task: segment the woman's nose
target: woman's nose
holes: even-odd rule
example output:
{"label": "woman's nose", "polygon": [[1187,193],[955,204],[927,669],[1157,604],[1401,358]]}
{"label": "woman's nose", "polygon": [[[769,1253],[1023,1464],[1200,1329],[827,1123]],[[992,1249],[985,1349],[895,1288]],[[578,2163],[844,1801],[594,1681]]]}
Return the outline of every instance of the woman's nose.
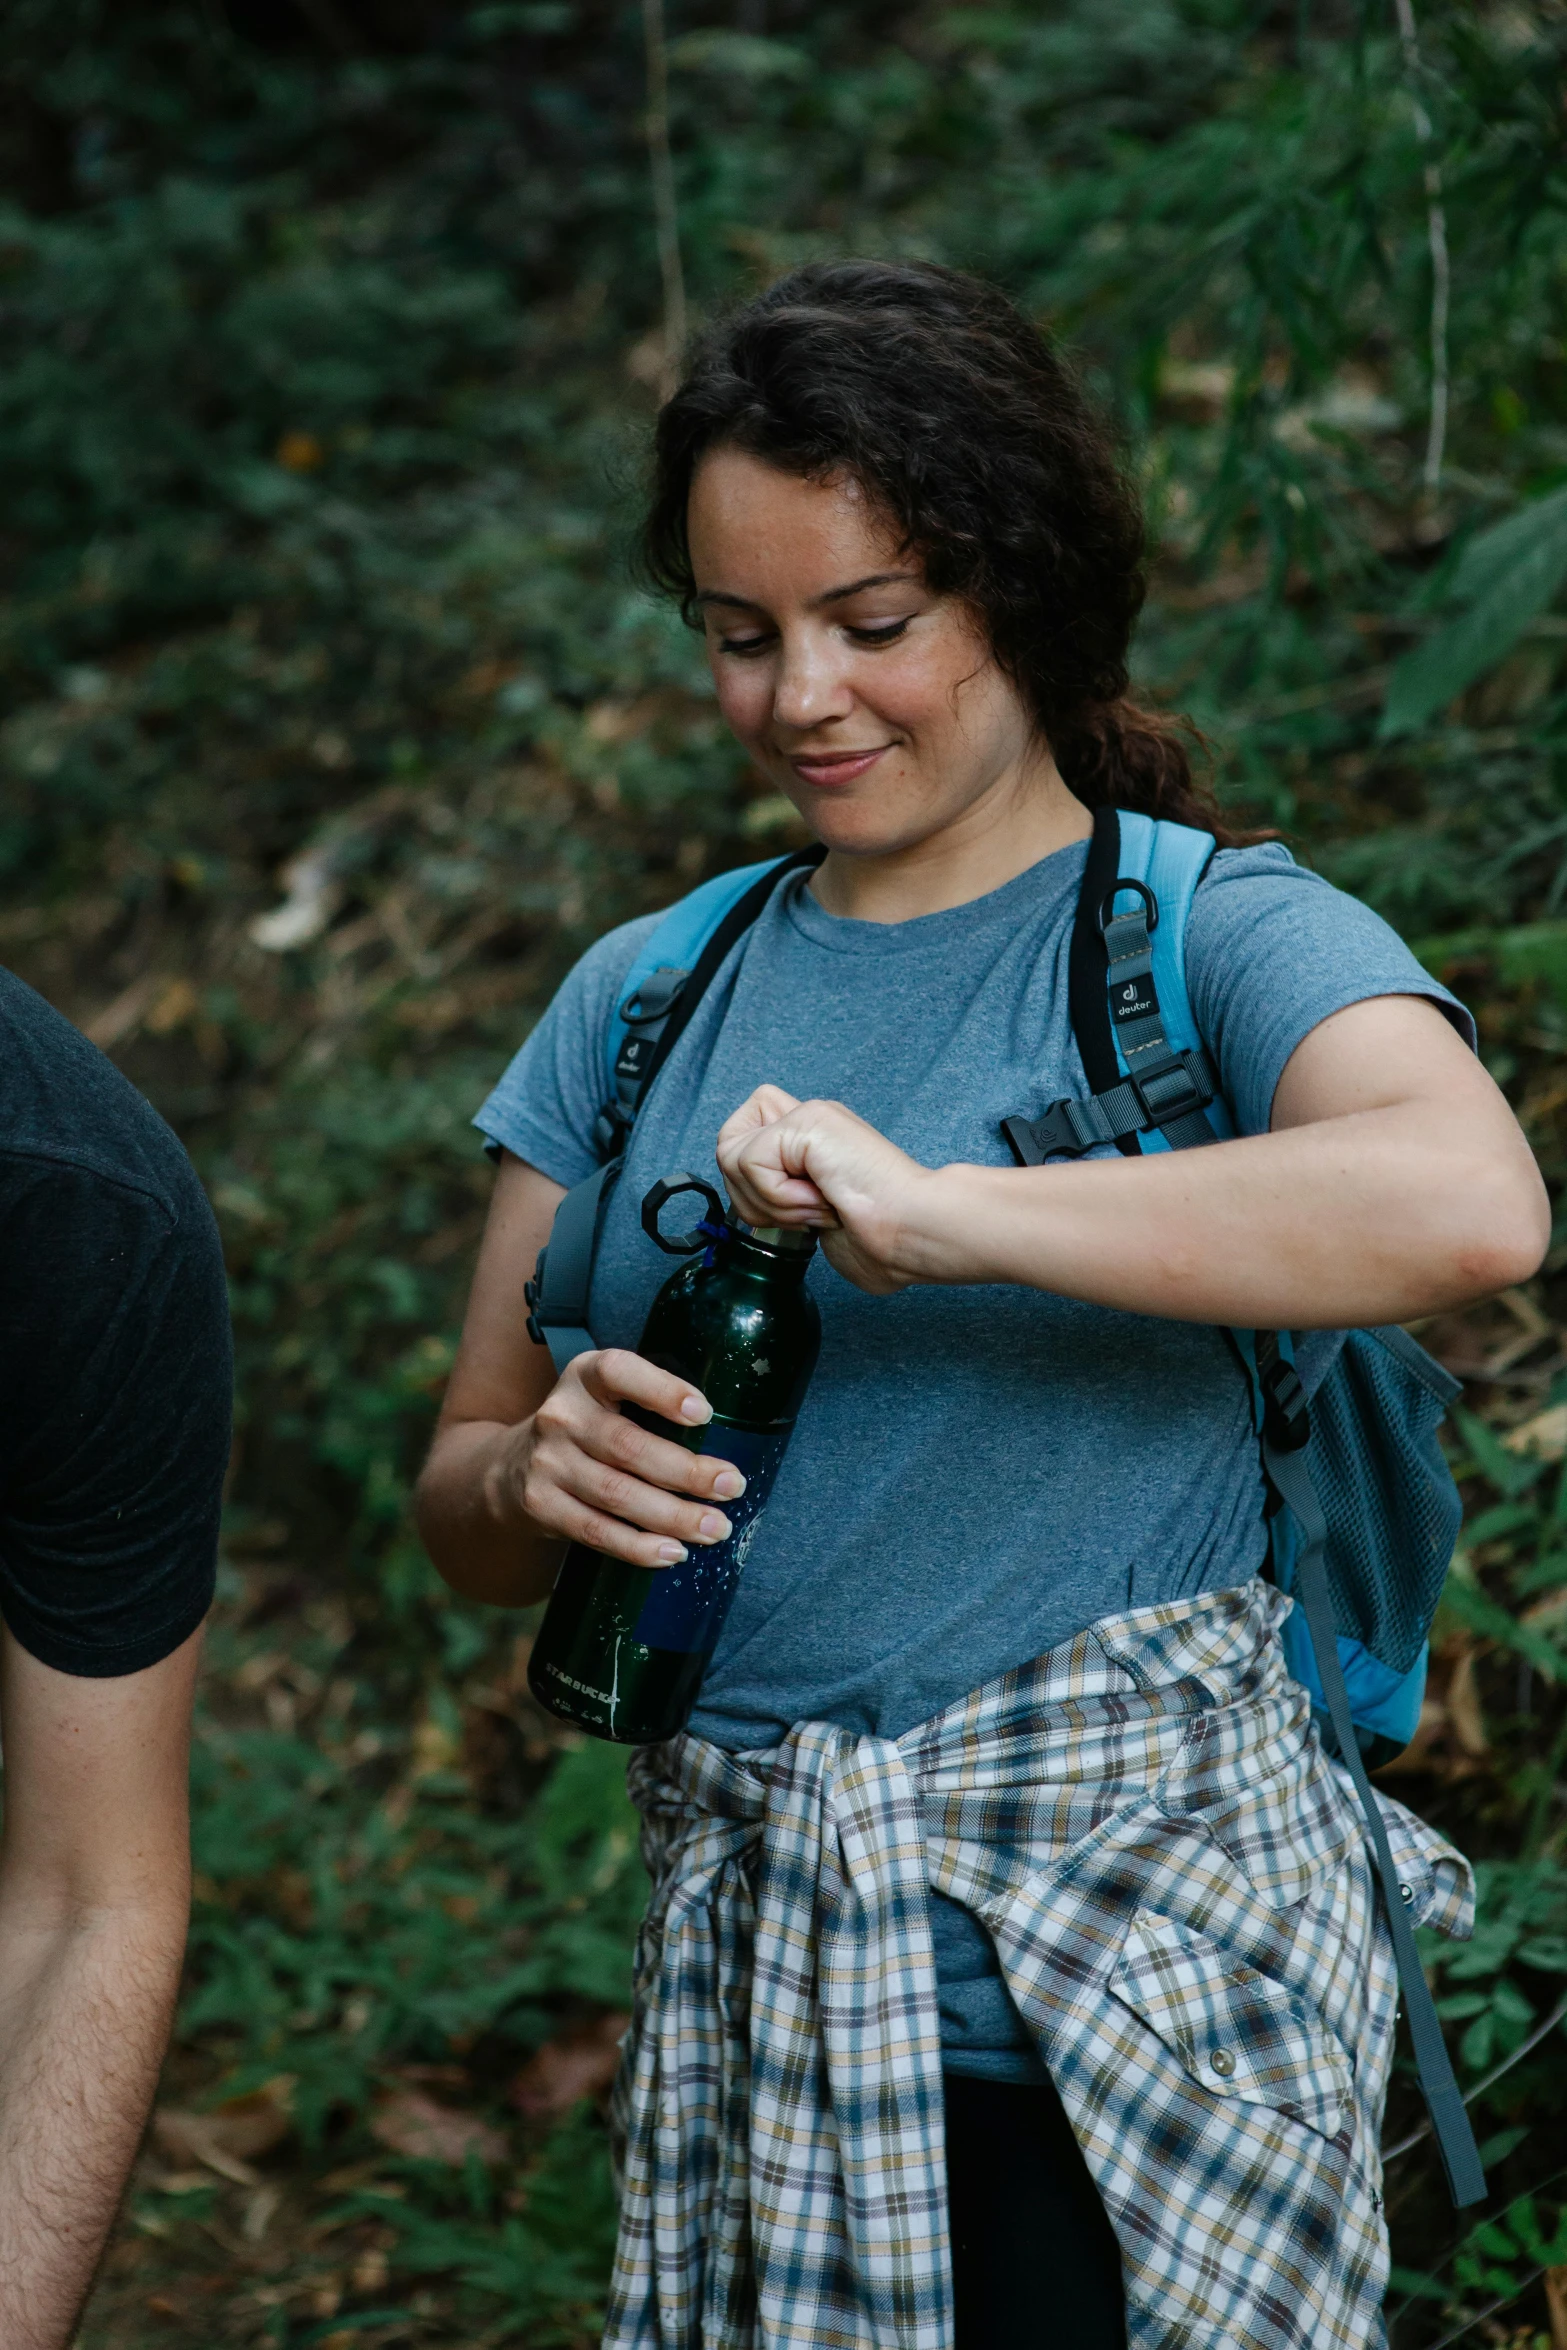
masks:
{"label": "woman's nose", "polygon": [[773,713],[776,724],[798,732],[847,715],[853,706],[853,696],[840,650],[828,642],[784,635],[773,700]]}

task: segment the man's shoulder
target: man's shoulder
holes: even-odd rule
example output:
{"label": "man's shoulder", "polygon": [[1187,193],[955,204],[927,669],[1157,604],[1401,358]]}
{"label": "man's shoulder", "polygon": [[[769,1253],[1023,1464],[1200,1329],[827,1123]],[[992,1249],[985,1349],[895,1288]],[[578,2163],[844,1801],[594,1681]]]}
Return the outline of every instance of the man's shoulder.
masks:
{"label": "man's shoulder", "polygon": [[175,1225],[188,1219],[201,1192],[181,1143],[143,1095],[87,1037],[18,976],[0,966],[0,1189],[21,1183],[31,1189],[55,1172],[70,1186],[103,1184],[140,1195],[156,1218]]}

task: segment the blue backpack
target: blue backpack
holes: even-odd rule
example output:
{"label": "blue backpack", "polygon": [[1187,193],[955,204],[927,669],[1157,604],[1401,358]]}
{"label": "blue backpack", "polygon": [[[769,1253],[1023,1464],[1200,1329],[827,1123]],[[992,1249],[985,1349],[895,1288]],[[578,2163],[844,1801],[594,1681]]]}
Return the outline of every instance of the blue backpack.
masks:
{"label": "blue backpack", "polygon": [[[1308,1692],[1325,1746],[1345,1764],[1359,1796],[1387,1910],[1420,2078],[1455,2203],[1481,2200],[1485,2181],[1408,1919],[1386,1832],[1367,1774],[1407,1745],[1418,1720],[1425,1683],[1428,1635],[1461,1521],[1461,1504],[1437,1432],[1460,1385],[1397,1326],[1341,1332],[1227,1332],[1249,1388],[1270,1513],[1268,1573],[1297,1602],[1282,1635],[1290,1672]],[[1091,1092],[1001,1122],[1018,1163],[1033,1166],[1112,1143],[1126,1155],[1204,1146],[1236,1132],[1190,1008],[1183,963],[1191,901],[1217,846],[1210,834],[1136,813],[1096,809],[1069,955],[1070,1017]],[[531,1336],[549,1347],[557,1371],[594,1344],[586,1317],[598,1226],[641,1103],[708,986],[783,879],[820,861],[819,847],[715,877],[667,911],[635,961],[605,1041],[607,1098],[595,1133],[603,1164],[563,1199],[528,1293]]]}

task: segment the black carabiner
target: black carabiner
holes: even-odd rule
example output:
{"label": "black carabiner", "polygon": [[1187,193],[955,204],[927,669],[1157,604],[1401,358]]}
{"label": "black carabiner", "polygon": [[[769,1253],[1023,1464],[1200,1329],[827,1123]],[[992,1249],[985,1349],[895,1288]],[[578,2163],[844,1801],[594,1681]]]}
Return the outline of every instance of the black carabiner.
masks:
{"label": "black carabiner", "polygon": [[[712,1186],[689,1173],[682,1172],[661,1180],[650,1189],[642,1201],[641,1218],[644,1231],[666,1253],[681,1255],[692,1254],[711,1245],[715,1232],[726,1225],[726,1212],[724,1204]],[[700,1193],[707,1210],[706,1223],[674,1237],[665,1236],[659,1222],[662,1211],[671,1199],[685,1192]]]}

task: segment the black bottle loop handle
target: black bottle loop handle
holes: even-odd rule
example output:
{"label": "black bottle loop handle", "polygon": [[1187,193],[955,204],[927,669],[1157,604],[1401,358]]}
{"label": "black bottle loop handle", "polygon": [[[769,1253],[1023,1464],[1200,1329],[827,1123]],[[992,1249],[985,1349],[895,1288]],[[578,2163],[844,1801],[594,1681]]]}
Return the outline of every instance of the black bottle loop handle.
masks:
{"label": "black bottle loop handle", "polygon": [[[726,1208],[715,1189],[702,1179],[683,1172],[661,1180],[650,1189],[642,1201],[641,1218],[644,1231],[666,1254],[689,1255],[710,1246],[716,1229],[726,1225]],[[705,1204],[706,1214],[703,1224],[673,1237],[665,1235],[660,1226],[661,1213],[670,1200],[686,1192],[699,1193]]]}

